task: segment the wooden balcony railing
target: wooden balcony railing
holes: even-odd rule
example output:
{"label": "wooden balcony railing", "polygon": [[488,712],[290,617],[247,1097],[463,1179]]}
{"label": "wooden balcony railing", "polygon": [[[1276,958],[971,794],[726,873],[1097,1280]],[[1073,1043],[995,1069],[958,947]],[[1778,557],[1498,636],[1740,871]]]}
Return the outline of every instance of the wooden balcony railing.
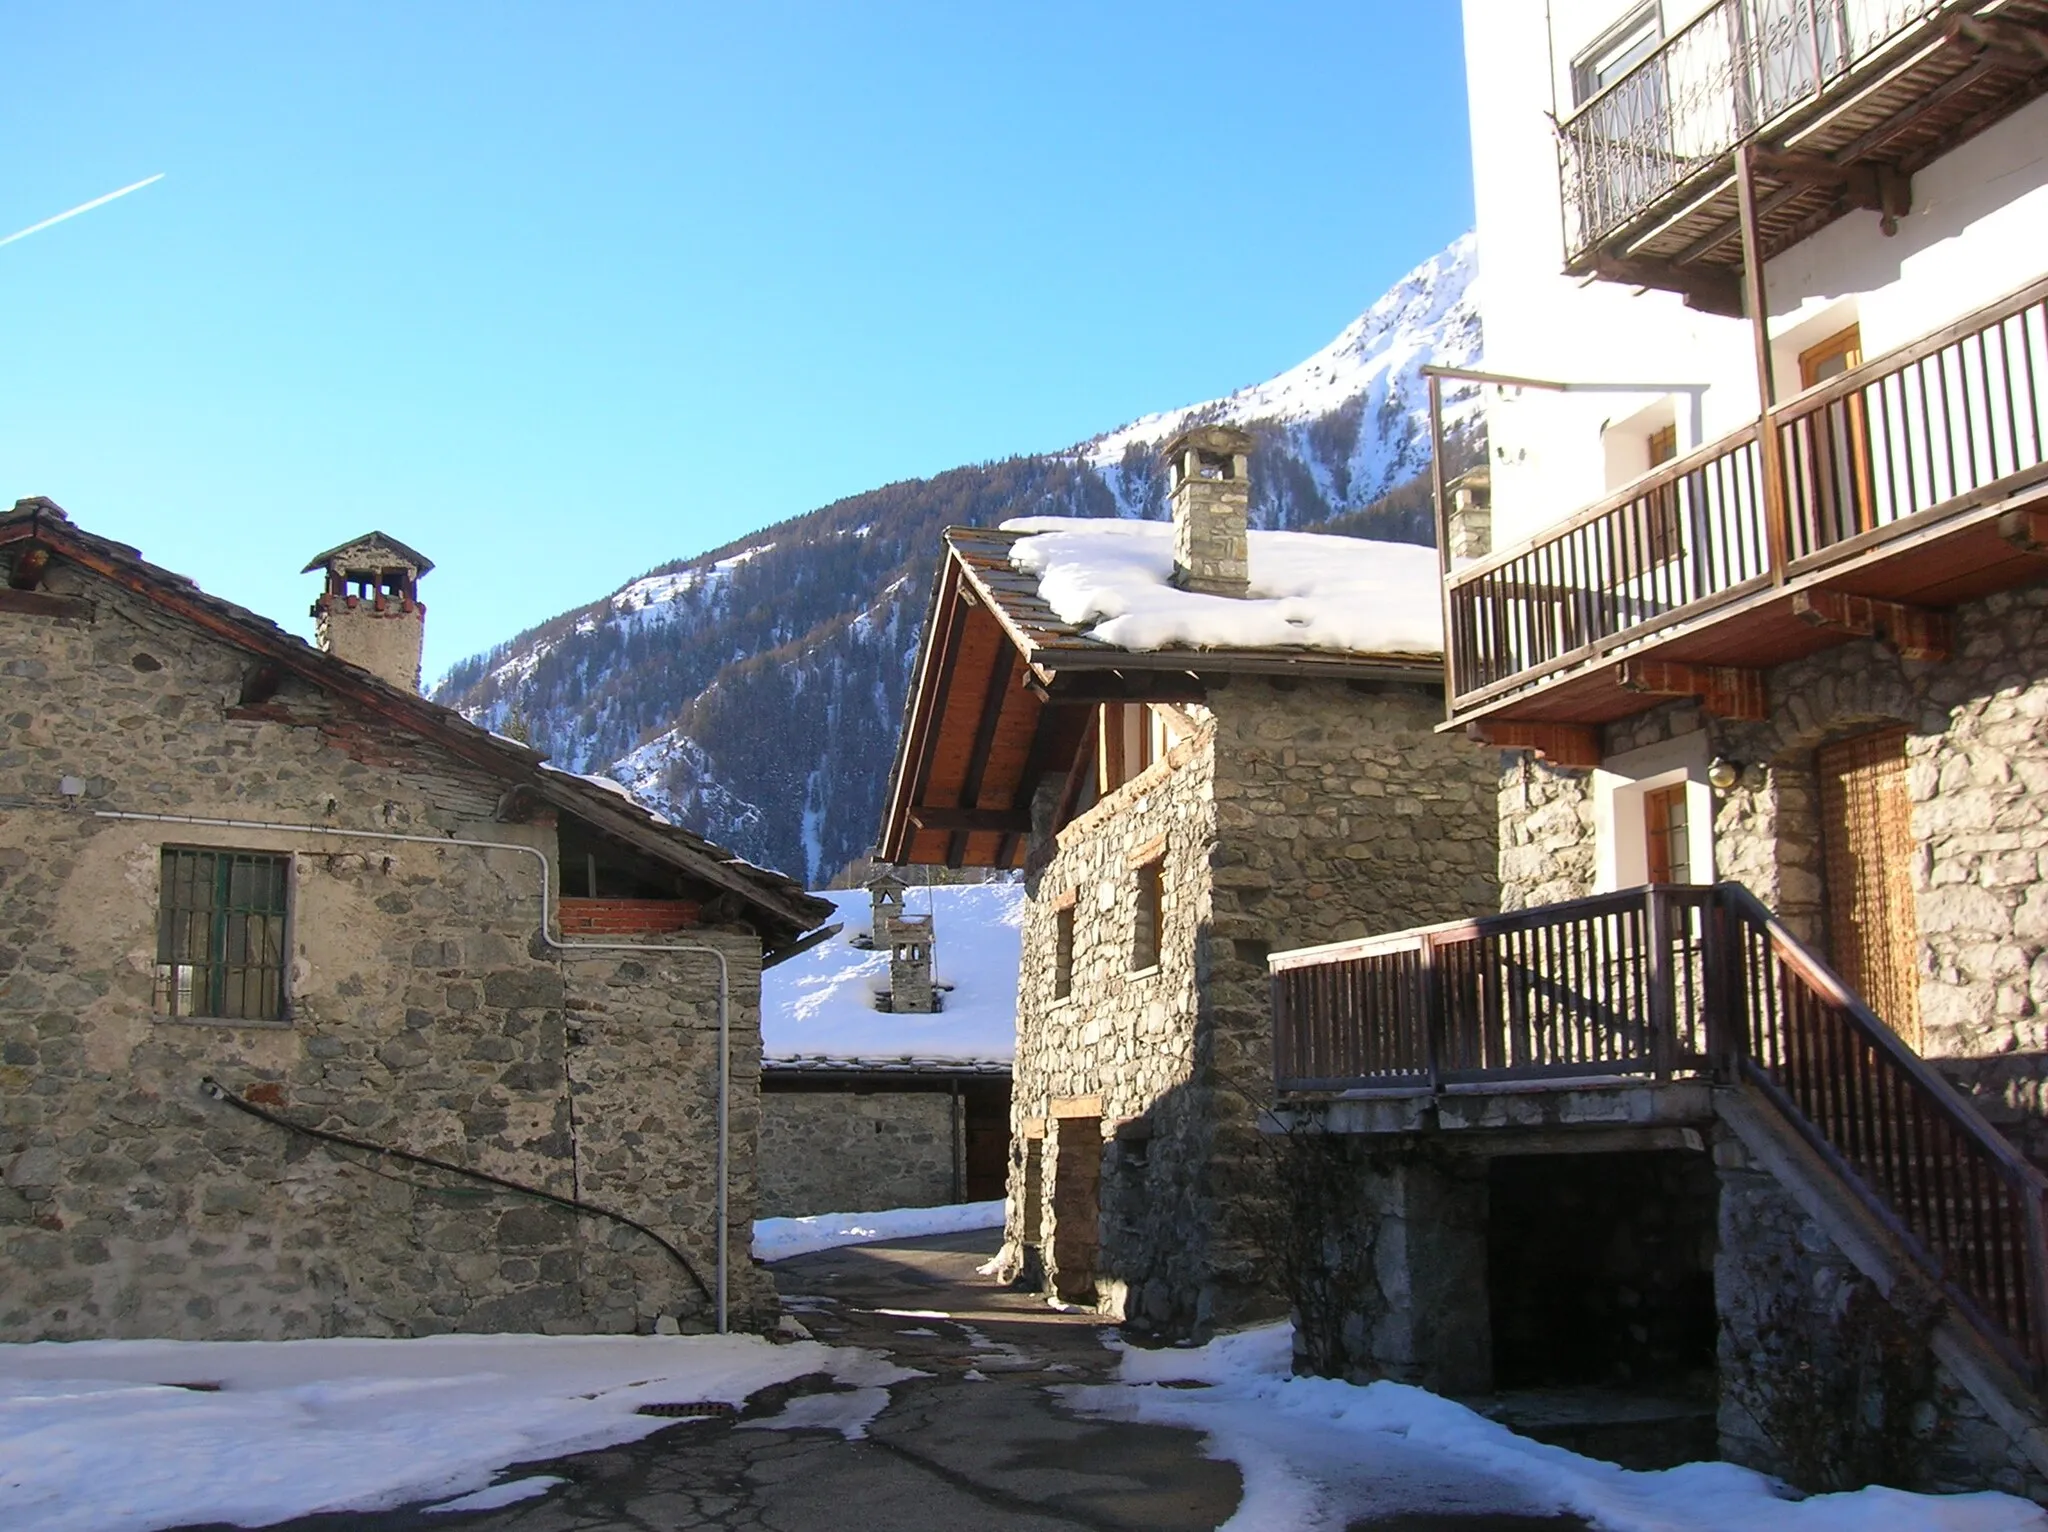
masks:
{"label": "wooden balcony railing", "polygon": [[1452,716],[1543,678],[1714,612],[1762,589],[1816,574],[1885,540],[2026,485],[2048,465],[2048,278],[1941,331],[1844,374],[1778,408],[1760,430],[1776,434],[1776,484],[1768,483],[1759,426],[1747,426],[1672,463],[1533,539],[1447,575],[1447,640]]}
{"label": "wooden balcony railing", "polygon": [[1568,262],[1576,268],[1602,240],[1725,158],[1735,146],[1785,114],[1814,100],[1906,29],[1948,8],[1949,0],[1719,0],[1663,42],[1655,52],[1578,108],[1559,128]]}
{"label": "wooden balcony railing", "polygon": [[1610,1077],[1652,1081],[1693,1074],[1750,1086],[1810,1144],[1850,1192],[1897,1237],[1987,1339],[2038,1383],[2048,1362],[2048,1180],[1742,887],[1725,883],[1714,887],[1653,887],[1272,957],[1276,1088],[1283,1100],[1359,1091]]}

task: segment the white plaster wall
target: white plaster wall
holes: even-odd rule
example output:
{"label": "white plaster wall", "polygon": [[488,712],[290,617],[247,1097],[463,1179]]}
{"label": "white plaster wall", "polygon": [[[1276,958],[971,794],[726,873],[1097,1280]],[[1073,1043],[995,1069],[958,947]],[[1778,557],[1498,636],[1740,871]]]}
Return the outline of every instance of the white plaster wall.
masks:
{"label": "white plaster wall", "polygon": [[1713,796],[1705,775],[1708,764],[1707,734],[1698,732],[1608,757],[1592,775],[1595,830],[1595,893],[1639,886],[1649,881],[1643,802],[1648,792],[1682,783],[1686,784],[1687,836],[1692,883],[1714,882]]}
{"label": "white plaster wall", "polygon": [[[1557,142],[1550,117],[1571,112],[1570,59],[1633,7],[1627,0],[1463,0],[1486,364],[1493,372],[1563,381],[1702,385],[1696,410],[1684,396],[1675,401],[1681,452],[1739,427],[1758,412],[1755,367],[1747,322],[1690,311],[1676,294],[1565,276]],[[1915,176],[1912,211],[1891,239],[1880,234],[1875,213],[1853,212],[1768,264],[1765,275],[1782,399],[1797,390],[1797,349],[1853,320],[1861,324],[1866,358],[1904,344],[2042,275],[2048,256],[2048,99],[2034,103]],[[1612,487],[1603,427],[1635,417],[1662,397],[1659,391],[1561,394],[1490,387],[1484,390],[1492,451],[1494,546],[1505,550],[1603,497]],[[1705,7],[1693,0],[1665,0],[1666,35]]]}

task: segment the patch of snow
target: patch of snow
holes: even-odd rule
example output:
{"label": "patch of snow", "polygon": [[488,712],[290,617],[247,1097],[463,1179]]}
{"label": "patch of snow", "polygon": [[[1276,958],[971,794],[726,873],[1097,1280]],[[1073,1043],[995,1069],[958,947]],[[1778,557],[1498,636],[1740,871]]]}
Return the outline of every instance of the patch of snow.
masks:
{"label": "patch of snow", "polygon": [[764,1059],[836,1058],[966,1060],[1008,1060],[1014,1057],[1016,1001],[1025,890],[1019,883],[912,888],[906,896],[906,914],[932,914],[936,981],[954,986],[944,994],[942,1011],[930,1014],[879,1012],[874,1005],[875,990],[887,988],[889,960],[886,950],[855,947],[852,938],[872,931],[871,900],[867,891],[829,891],[816,896],[832,901],[842,934],[762,974],[762,1032]]}
{"label": "patch of snow", "polygon": [[755,1222],[751,1253],[759,1260],[774,1262],[825,1249],[890,1240],[1001,1227],[1004,1221],[1004,1201],[999,1199],[984,1202],[861,1213],[823,1214],[804,1217],[759,1219]]}
{"label": "patch of snow", "polygon": [[[488,1492],[505,1466],[635,1441],[675,1422],[635,1413],[642,1404],[719,1400],[738,1405],[761,1388],[823,1370],[858,1388],[876,1385],[883,1358],[806,1341],[777,1346],[758,1338],[487,1335],[399,1340],[347,1339],[270,1342],[101,1341],[0,1346],[0,1524],[13,1532],[138,1532],[204,1522],[254,1526],[322,1512],[379,1510]],[[197,1381],[220,1385],[215,1392],[177,1386]]]}
{"label": "patch of snow", "polygon": [[1427,547],[1309,533],[1258,531],[1249,533],[1250,597],[1239,599],[1177,589],[1169,583],[1173,567],[1173,534],[1170,523],[1029,516],[1004,522],[1004,529],[1030,533],[1011,548],[1012,567],[1038,577],[1039,593],[1066,623],[1089,624],[1088,636],[1137,652],[1176,648],[1297,646],[1359,654],[1441,654],[1442,638],[1437,554]]}
{"label": "patch of snow", "polygon": [[455,1513],[496,1509],[544,1494],[553,1486],[570,1481],[558,1476],[536,1475],[507,1481],[464,1496],[424,1507],[426,1513]]}
{"label": "patch of snow", "polygon": [[[1411,1512],[1578,1515],[1611,1532],[2045,1532],[2048,1516],[2027,1501],[1996,1493],[1930,1497],[1881,1488],[1788,1501],[1764,1475],[1726,1463],[1697,1463],[1659,1472],[1632,1471],[1529,1440],[1449,1400],[1385,1380],[1363,1386],[1291,1375],[1292,1330],[1285,1322],[1218,1338],[1202,1348],[1122,1352],[1120,1384],[1063,1388],[1062,1396],[1089,1413],[1182,1426],[1206,1433],[1210,1456],[1238,1463],[1244,1479],[1243,1500],[1226,1527],[1238,1532],[1274,1527],[1329,1528]],[[1169,1382],[1208,1384],[1196,1389],[1162,1387]]]}

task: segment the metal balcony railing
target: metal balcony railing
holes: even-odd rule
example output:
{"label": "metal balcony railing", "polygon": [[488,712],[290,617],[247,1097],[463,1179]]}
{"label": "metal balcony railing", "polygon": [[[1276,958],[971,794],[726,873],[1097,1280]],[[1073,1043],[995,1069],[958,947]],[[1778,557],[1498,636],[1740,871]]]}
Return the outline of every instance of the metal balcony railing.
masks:
{"label": "metal balcony railing", "polygon": [[1602,240],[1787,113],[1816,99],[1903,32],[1949,7],[1948,0],[1718,0],[1627,73],[1587,101],[1560,126],[1566,249],[1574,269]]}

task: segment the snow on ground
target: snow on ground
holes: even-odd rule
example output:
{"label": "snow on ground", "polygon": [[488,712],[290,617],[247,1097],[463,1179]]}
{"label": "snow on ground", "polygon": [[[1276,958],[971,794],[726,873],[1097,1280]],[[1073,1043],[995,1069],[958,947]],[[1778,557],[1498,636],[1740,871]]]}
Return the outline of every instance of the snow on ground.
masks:
{"label": "snow on ground", "polygon": [[1250,598],[1240,599],[1175,589],[1169,582],[1173,567],[1173,529],[1165,522],[1027,516],[1003,522],[1004,529],[1034,533],[1013,544],[1012,567],[1038,577],[1039,593],[1065,622],[1092,625],[1087,636],[1137,652],[1173,648],[1296,646],[1368,654],[1439,654],[1442,646],[1438,559],[1433,548],[1298,532],[1254,531],[1249,534]]}
{"label": "snow on ground", "polygon": [[637,1440],[675,1422],[634,1413],[643,1404],[721,1401],[736,1405],[761,1388],[821,1370],[862,1391],[915,1375],[874,1353],[807,1342],[777,1347],[755,1337],[660,1337],[491,1335],[400,1340],[347,1339],[282,1342],[107,1341],[0,1346],[0,1524],[13,1532],[132,1532],[195,1523],[259,1524],[324,1511],[381,1509],[423,1500],[539,1493],[530,1478],[493,1485],[503,1467]]}
{"label": "snow on ground", "polygon": [[876,1212],[760,1219],[755,1222],[752,1255],[770,1263],[828,1248],[1000,1227],[1004,1221],[1004,1200],[997,1200],[923,1208],[894,1209]]}
{"label": "snow on ground", "polygon": [[[1087,1413],[1187,1427],[1207,1433],[1209,1455],[1239,1464],[1245,1497],[1226,1528],[1233,1532],[1272,1528],[1339,1528],[1369,1515],[1376,1520],[1408,1511],[1576,1514],[1611,1532],[2045,1532],[2048,1516],[2028,1502],[1996,1493],[1935,1497],[1878,1488],[1793,1501],[1780,1498],[1767,1478],[1729,1463],[1696,1463],[1660,1472],[1634,1472],[1528,1440],[1454,1402],[1389,1381],[1363,1386],[1290,1375],[1291,1329],[1284,1323],[1219,1338],[1199,1350],[1125,1351],[1119,1384],[1067,1388],[1061,1393]],[[1208,1384],[1205,1388],[1163,1387],[1171,1382]]]}
{"label": "snow on ground", "polygon": [[1018,883],[911,888],[905,898],[905,914],[932,914],[936,981],[954,987],[944,995],[944,1010],[934,1014],[893,1014],[874,1009],[874,993],[888,987],[888,953],[854,946],[852,938],[872,930],[871,897],[865,890],[826,892],[845,931],[817,947],[762,974],[763,1052],[767,1059],[834,1058],[1008,1061],[1014,1057],[1015,1016],[1024,890]]}

